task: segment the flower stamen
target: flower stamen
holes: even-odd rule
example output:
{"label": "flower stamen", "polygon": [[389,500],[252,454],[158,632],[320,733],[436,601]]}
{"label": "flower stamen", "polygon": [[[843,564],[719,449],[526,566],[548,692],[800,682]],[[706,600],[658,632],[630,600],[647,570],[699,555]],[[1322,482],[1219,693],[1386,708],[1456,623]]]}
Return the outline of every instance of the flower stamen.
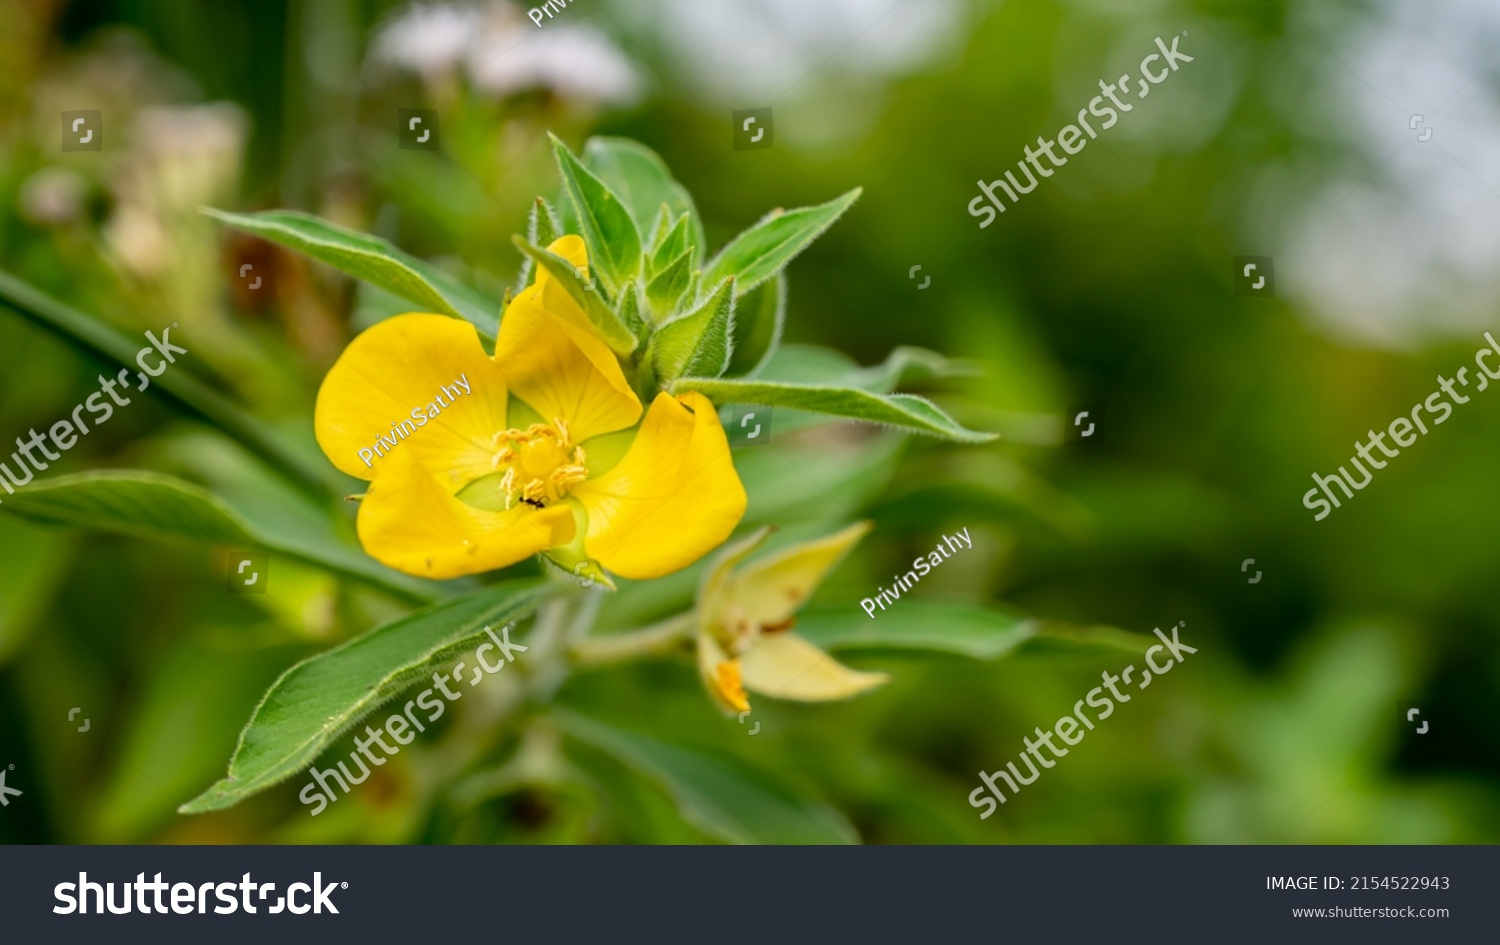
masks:
{"label": "flower stamen", "polygon": [[739,660],[720,661],[715,668],[715,684],[721,697],[737,711],[742,712],[749,711],[748,699],[742,684]]}
{"label": "flower stamen", "polygon": [[573,486],[586,480],[589,476],[584,448],[572,446],[567,424],[555,418],[552,425],[533,423],[524,430],[513,428],[494,434],[491,442],[498,449],[492,458],[493,468],[506,470],[499,487],[506,493],[506,510],[510,509],[516,501],[540,509],[566,496]]}
{"label": "flower stamen", "polygon": [[511,508],[514,500],[516,472],[513,467],[507,470],[500,483],[500,487],[506,494],[506,503],[505,507],[507,511]]}

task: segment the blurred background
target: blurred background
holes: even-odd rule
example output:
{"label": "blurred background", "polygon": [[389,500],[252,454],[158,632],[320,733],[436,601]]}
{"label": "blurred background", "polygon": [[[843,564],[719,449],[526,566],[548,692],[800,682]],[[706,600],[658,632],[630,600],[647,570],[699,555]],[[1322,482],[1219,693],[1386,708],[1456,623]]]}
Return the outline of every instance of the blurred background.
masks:
{"label": "blurred background", "polygon": [[[322,376],[355,331],[392,311],[391,298],[199,215],[197,207],[302,209],[380,236],[498,296],[521,264],[512,242],[535,195],[557,193],[547,131],[579,148],[591,133],[634,137],[658,151],[694,195],[715,248],[772,208],[820,203],[862,185],[860,203],[789,270],[788,341],[835,347],[868,366],[905,344],[977,361],[980,376],[921,388],[969,426],[1001,431],[997,445],[957,447],[842,428],[742,456],[751,516],[815,536],[867,516],[877,527],[814,602],[847,613],[943,533],[967,527],[975,546],[916,587],[914,599],[1006,607],[1038,618],[1143,633],[1180,622],[1198,655],[1140,695],[987,821],[967,803],[968,793],[1131,655],[1104,645],[1022,647],[999,655],[884,651],[840,654],[852,665],[893,674],[885,688],[840,705],[756,702],[757,737],[710,705],[688,660],[576,675],[558,701],[619,728],[755,766],[837,814],[851,835],[873,843],[1479,843],[1500,840],[1500,613],[1499,394],[1478,394],[1321,523],[1300,503],[1310,477],[1348,462],[1354,442],[1409,411],[1499,329],[1500,251],[1500,12],[1479,0],[1269,0],[1259,3],[921,0],[578,0],[537,27],[520,4],[299,0],[202,4],[174,0],[0,1],[0,268],[133,337],[180,320],[189,370],[278,427],[312,458],[311,403]],[[225,593],[226,550],[39,527],[0,514],[0,763],[25,797],[0,810],[0,841],[19,842],[697,842],[719,838],[675,812],[670,789],[582,746],[566,749],[577,778],[486,777],[527,734],[505,734],[476,759],[452,746],[481,738],[456,720],[440,739],[421,740],[325,816],[306,817],[291,782],[228,812],[193,818],[174,811],[222,775],[240,729],[268,685],[293,662],[402,612],[395,602],[277,559],[266,595]],[[146,467],[197,481],[271,519],[317,512],[224,438],[146,395],[65,455],[56,471]],[[1161,35],[1195,58],[986,229],[964,207],[1041,135],[1052,138],[1109,80],[1136,69]],[[0,312],[0,440],[47,428],[97,388],[102,365],[6,309]],[[397,108],[436,109],[441,147],[433,153],[397,147]],[[774,148],[734,151],[729,112],[771,107]],[[626,586],[611,620],[630,627],[671,610],[670,593]],[[1235,297],[1232,258],[1272,257],[1276,298]],[[102,150],[61,152],[61,112],[100,110]],[[1065,422],[1089,408],[1099,435],[1080,442]],[[328,528],[350,534],[349,509]]]}

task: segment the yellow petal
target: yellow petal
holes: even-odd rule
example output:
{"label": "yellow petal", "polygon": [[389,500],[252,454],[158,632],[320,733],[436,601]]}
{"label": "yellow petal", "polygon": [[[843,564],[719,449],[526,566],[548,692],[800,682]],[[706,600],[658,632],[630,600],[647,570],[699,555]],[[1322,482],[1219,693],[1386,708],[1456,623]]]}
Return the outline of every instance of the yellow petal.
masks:
{"label": "yellow petal", "polygon": [[796,545],[756,562],[733,574],[726,580],[718,600],[709,602],[717,616],[719,607],[735,607],[737,614],[759,627],[774,627],[785,622],[811,595],[826,575],[871,528],[870,524],[861,522],[823,539]]}
{"label": "yellow petal", "polygon": [[827,701],[847,698],[884,683],[890,678],[885,674],[859,672],[844,666],[806,640],[792,633],[777,633],[761,637],[740,659],[740,673],[746,689],[771,697],[803,701]]}
{"label": "yellow petal", "polygon": [[690,565],[727,539],[744,514],[747,496],[733,465],[729,445],[712,404],[700,394],[690,393],[678,399],[661,392],[654,401],[628,454],[610,471],[575,487],[571,495],[588,511],[587,552],[611,571],[633,580],[659,577]]}
{"label": "yellow petal", "polygon": [[[540,414],[546,424],[561,419],[568,425],[574,445],[593,437],[632,426],[639,418],[643,407],[624,375],[616,356],[592,330],[584,313],[559,284],[542,269],[535,283],[519,294],[505,311],[497,340],[495,356],[513,393]],[[587,266],[581,238],[570,236],[559,240],[550,248],[582,267]]]}
{"label": "yellow petal", "polygon": [[698,610],[700,631],[709,632],[721,613],[723,598],[722,590],[728,582],[732,569],[761,546],[777,529],[773,526],[762,526],[753,533],[720,550],[711,562],[701,581],[698,593]]}
{"label": "yellow petal", "polygon": [[480,573],[505,567],[546,549],[570,541],[575,533],[573,514],[564,503],[541,510],[522,504],[503,512],[485,511],[463,503],[449,494],[413,454],[397,450],[368,489],[358,514],[357,529],[362,545],[371,556],[390,567],[420,577],[443,579]]}
{"label": "yellow petal", "polygon": [[414,456],[433,473],[449,493],[492,470],[493,434],[505,429],[507,392],[500,371],[484,351],[473,325],[441,314],[406,314],[385,320],[355,337],[330,370],[320,388],[315,409],[315,434],[320,447],[338,469],[357,478],[373,480],[392,456]]}
{"label": "yellow petal", "polygon": [[698,661],[701,676],[709,693],[722,708],[737,712],[749,712],[750,706],[740,679],[739,661],[730,659],[712,638],[703,633],[698,636]]}
{"label": "yellow petal", "polygon": [[[541,305],[549,312],[592,334],[594,330],[587,316],[562,284],[555,279],[546,268],[536,266],[533,286],[537,291]],[[582,237],[570,234],[555,240],[547,249],[569,261],[588,278],[589,268],[586,244]]]}

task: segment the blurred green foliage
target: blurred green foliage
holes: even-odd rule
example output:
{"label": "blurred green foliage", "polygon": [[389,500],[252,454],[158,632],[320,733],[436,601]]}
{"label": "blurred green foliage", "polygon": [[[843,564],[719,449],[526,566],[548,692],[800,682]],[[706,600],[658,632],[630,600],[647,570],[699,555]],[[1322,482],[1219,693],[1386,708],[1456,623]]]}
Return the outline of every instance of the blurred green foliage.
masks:
{"label": "blurred green foliage", "polygon": [[[1038,618],[1148,632],[1181,620],[1201,655],[1122,710],[1054,769],[983,823],[964,799],[976,784],[1123,660],[1117,647],[1028,641],[1000,658],[847,650],[841,659],[893,675],[890,685],[845,704],[754,703],[759,735],[714,710],[686,658],[578,674],[559,691],[565,722],[495,735],[453,721],[439,739],[420,740],[330,812],[311,821],[295,800],[296,780],[229,811],[187,818],[175,810],[221,775],[240,729],[268,685],[293,662],[403,613],[403,602],[279,556],[268,595],[225,594],[228,551],[34,526],[0,515],[0,758],[26,801],[0,812],[0,840],[15,842],[701,842],[747,829],[717,808],[731,783],[776,839],[884,842],[1493,842],[1500,837],[1500,604],[1496,598],[1500,409],[1478,399],[1323,523],[1298,504],[1311,470],[1330,471],[1367,427],[1403,413],[1476,346],[1469,337],[1399,354],[1340,343],[1299,304],[1234,299],[1228,260],[1244,250],[1249,180],[1263,163],[1293,161],[1329,176],[1352,157],[1267,99],[1267,74],[1308,69],[1296,52],[1315,46],[1284,4],[1160,4],[1137,16],[1094,3],[946,4],[952,37],[915,66],[860,73],[820,67],[785,81],[773,151],[732,151],[728,111],[756,104],[706,89],[637,3],[566,11],[612,37],[646,81],[637,101],[607,105],[550,84],[487,95],[457,69],[416,74],[381,64],[371,50],[398,7],[382,2],[159,3],[53,1],[0,7],[0,266],[133,337],[176,319],[193,324],[191,372],[283,433],[315,464],[310,405],[321,376],[355,330],[392,311],[391,299],[198,215],[197,206],[302,209],[382,237],[498,298],[522,262],[513,242],[535,195],[557,193],[547,131],[578,147],[589,133],[633,137],[659,151],[696,198],[714,248],[775,206],[812,206],[861,185],[864,197],[789,273],[787,340],[836,347],[868,366],[907,344],[981,362],[983,375],[929,389],[967,427],[1002,431],[1000,443],[976,447],[844,433],[737,455],[753,499],[747,523],[790,524],[788,541],[869,516],[877,529],[821,590],[813,606],[848,612],[943,532],[968,527],[976,548],[920,583],[917,598],[1012,606]],[[255,459],[164,403],[144,396],[58,462],[58,473],[124,467],[157,469],[212,488],[266,528],[304,520],[308,510]],[[961,208],[1039,133],[1051,134],[1090,96],[1093,83],[1184,23],[1203,43],[1198,63],[1138,106],[1157,133],[1105,138],[984,231]],[[94,389],[102,365],[6,311],[0,314],[0,437],[51,425]],[[671,614],[692,591],[692,573],[619,591],[605,626],[625,630]],[[59,111],[90,106],[106,111],[105,152],[58,153]],[[436,107],[444,134],[440,154],[395,147],[395,108]],[[1076,404],[1106,405],[1105,438],[1087,449],[1063,442],[1063,415]],[[858,27],[843,25],[844,60],[866,56]],[[718,781],[751,764],[771,782]],[[1417,705],[1432,731],[1416,737],[1405,711]],[[1265,579],[1249,586],[1240,563],[1253,556]],[[920,293],[907,273],[919,263],[933,283]]]}

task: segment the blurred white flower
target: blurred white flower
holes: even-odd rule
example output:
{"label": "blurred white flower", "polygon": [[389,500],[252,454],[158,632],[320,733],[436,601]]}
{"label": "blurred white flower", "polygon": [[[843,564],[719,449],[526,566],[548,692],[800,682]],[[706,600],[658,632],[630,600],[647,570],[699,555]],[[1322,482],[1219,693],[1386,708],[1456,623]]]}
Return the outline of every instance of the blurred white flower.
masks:
{"label": "blurred white flower", "polygon": [[886,90],[891,83],[959,54],[971,15],[971,0],[658,0],[614,0],[608,5],[614,19],[644,47],[663,49],[662,65],[672,76],[670,91],[713,110],[774,106],[777,111],[776,144],[801,149],[842,148],[874,131],[884,110]]}
{"label": "blurred white flower", "polygon": [[1362,16],[1305,2],[1297,19],[1307,44],[1299,52],[1324,77],[1311,88],[1286,81],[1279,89],[1278,103],[1307,139],[1335,142],[1365,156],[1318,190],[1307,185],[1327,164],[1267,167],[1256,190],[1259,219],[1251,223],[1261,246],[1280,248],[1276,262],[1288,294],[1309,304],[1314,318],[1329,332],[1363,344],[1400,348],[1446,336],[1468,337],[1475,330],[1495,327],[1493,300],[1500,286],[1500,101],[1488,72],[1500,34],[1500,10],[1486,0],[1430,0],[1419,5],[1383,0]]}
{"label": "blurred white flower", "polygon": [[954,51],[971,17],[967,0],[949,0],[914,3],[884,0],[756,0],[618,0],[625,21],[649,32],[651,39],[669,44],[675,59],[688,65],[695,80],[686,86],[717,104],[720,97],[759,104],[775,101],[791,90],[813,98],[842,78],[885,79],[921,69],[946,51]]}
{"label": "blurred white flower", "polygon": [[501,96],[537,87],[548,88],[563,97],[622,104],[634,102],[640,94],[641,82],[633,67],[605,36],[585,26],[554,25],[540,31],[528,21],[525,25],[515,24],[490,29],[470,49],[468,63],[471,80],[482,90]]}
{"label": "blurred white flower", "polygon": [[135,203],[122,203],[105,224],[103,230],[105,241],[115,259],[129,271],[141,277],[152,278],[160,277],[168,273],[172,264],[173,250],[172,242],[159,217],[147,208]]}
{"label": "blurred white flower", "polygon": [[77,218],[81,213],[87,186],[83,178],[75,172],[60,168],[45,168],[30,176],[22,186],[19,198],[21,213],[30,222],[42,224],[60,224]]}
{"label": "blurred white flower", "polygon": [[202,235],[213,230],[198,215],[198,207],[225,205],[237,191],[248,121],[241,109],[228,102],[195,105],[146,107],[136,116],[128,148],[123,152],[113,176],[114,210],[102,229],[106,244],[125,268],[149,279],[171,275],[184,310],[198,301],[199,282],[210,282],[216,247]]}
{"label": "blurred white flower", "polygon": [[374,45],[374,55],[379,61],[426,75],[450,70],[461,63],[483,20],[483,14],[476,8],[445,4],[436,5],[414,4],[389,22],[380,33]]}
{"label": "blurred white flower", "polygon": [[136,118],[132,147],[128,157],[135,171],[145,175],[145,181],[137,181],[181,211],[195,213],[200,205],[221,203],[233,195],[238,182],[247,134],[247,120],[243,111],[233,103],[221,102],[186,106],[156,106],[143,109]]}
{"label": "blurred white flower", "polygon": [[501,2],[481,7],[452,4],[414,5],[390,21],[374,42],[373,55],[379,61],[429,77],[461,69],[477,90],[499,98],[532,89],[547,89],[565,98],[626,105],[640,97],[641,77],[621,51],[604,34],[579,23],[550,22],[541,30],[517,8]]}

